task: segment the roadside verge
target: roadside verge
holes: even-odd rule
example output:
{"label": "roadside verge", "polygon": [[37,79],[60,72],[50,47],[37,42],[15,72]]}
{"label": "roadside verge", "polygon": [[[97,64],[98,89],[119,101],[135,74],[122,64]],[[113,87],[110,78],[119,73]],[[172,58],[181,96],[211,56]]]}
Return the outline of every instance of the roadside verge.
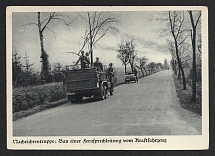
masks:
{"label": "roadside verge", "polygon": [[187,90],[182,90],[182,84],[178,78],[177,80],[177,76],[173,74],[172,76],[173,76],[175,87],[177,95],[177,96],[179,99],[181,107],[185,109],[193,112],[199,115],[202,115],[202,111],[201,104],[200,102],[194,102],[190,99],[192,99],[192,89],[189,85],[188,83],[187,86]]}

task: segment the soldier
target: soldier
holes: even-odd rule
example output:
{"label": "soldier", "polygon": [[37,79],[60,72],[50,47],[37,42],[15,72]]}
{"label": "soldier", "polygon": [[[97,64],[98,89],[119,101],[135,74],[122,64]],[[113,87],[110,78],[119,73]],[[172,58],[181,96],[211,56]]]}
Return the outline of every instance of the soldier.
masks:
{"label": "soldier", "polygon": [[87,68],[89,68],[90,61],[89,54],[87,51],[85,55],[86,55],[87,62],[86,60],[87,64]]}
{"label": "soldier", "polygon": [[113,85],[112,78],[114,74],[114,71],[112,65],[114,64],[110,63],[109,66],[109,68],[107,70],[108,79],[111,85],[110,91],[110,95],[113,95],[113,92],[112,94],[113,90]]}
{"label": "soldier", "polygon": [[87,64],[89,64],[90,63],[86,56],[84,56],[84,51],[81,51],[81,55],[75,64],[76,66],[80,60],[81,62],[81,69],[86,68],[87,68]]}
{"label": "soldier", "polygon": [[138,81],[137,72],[138,74],[138,72],[134,66],[134,75],[136,79],[137,83]]}
{"label": "soldier", "polygon": [[101,62],[99,61],[99,57],[96,57],[96,61],[93,63],[93,67],[97,67],[99,70],[103,71],[103,66]]}

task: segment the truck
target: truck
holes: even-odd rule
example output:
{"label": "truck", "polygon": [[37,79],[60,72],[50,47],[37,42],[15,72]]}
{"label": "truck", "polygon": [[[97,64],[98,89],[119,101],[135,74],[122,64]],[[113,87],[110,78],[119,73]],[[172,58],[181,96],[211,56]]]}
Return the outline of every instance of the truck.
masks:
{"label": "truck", "polygon": [[81,102],[84,96],[85,97],[92,97],[93,95],[93,98],[103,100],[108,98],[108,90],[111,94],[113,91],[113,89],[111,89],[111,85],[109,81],[108,80],[107,72],[106,71],[107,68],[104,64],[103,68],[104,70],[102,71],[95,68],[86,68],[82,69],[78,68],[70,68],[67,66],[64,76],[64,86],[66,94],[68,101],[73,102],[76,100],[77,102]]}

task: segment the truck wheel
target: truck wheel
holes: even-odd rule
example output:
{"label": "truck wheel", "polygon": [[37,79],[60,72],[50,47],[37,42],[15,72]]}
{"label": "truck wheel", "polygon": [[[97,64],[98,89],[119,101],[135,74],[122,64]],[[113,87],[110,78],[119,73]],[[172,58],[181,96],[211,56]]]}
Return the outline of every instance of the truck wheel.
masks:
{"label": "truck wheel", "polygon": [[113,95],[113,89],[111,87],[110,91],[110,95]]}
{"label": "truck wheel", "polygon": [[108,87],[105,86],[101,87],[101,98],[103,101],[106,97],[106,92],[107,88]]}
{"label": "truck wheel", "polygon": [[105,99],[109,98],[108,97],[108,91],[107,86],[102,87],[104,88],[105,94]]}
{"label": "truck wheel", "polygon": [[76,95],[76,100],[77,102],[81,102],[83,100],[83,96],[81,95]]}

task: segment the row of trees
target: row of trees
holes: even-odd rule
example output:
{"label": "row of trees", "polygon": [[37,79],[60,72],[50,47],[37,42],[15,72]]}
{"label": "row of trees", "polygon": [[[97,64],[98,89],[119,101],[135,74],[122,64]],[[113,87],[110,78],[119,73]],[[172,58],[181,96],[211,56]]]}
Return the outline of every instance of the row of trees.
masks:
{"label": "row of trees", "polygon": [[[127,65],[130,65],[131,70],[133,73],[135,67],[141,70],[143,76],[145,75],[144,72],[144,70],[147,75],[146,67],[149,71],[153,72],[151,71],[155,72],[158,69],[162,70],[166,67],[161,63],[159,63],[151,62],[147,64],[148,59],[144,56],[145,57],[138,57],[137,55],[136,48],[135,50],[136,45],[134,44],[134,40],[129,40],[131,41],[121,42],[121,44],[117,47],[120,48],[116,51],[118,52],[117,58],[121,60],[123,65],[124,65],[124,71],[126,74],[127,70]],[[167,60],[166,62],[166,66],[167,66]],[[150,74],[149,72],[148,74]]]}
{"label": "row of trees", "polygon": [[[23,57],[20,56],[17,51],[14,51],[12,57],[12,71],[13,87],[18,87],[22,86],[23,87],[31,85],[38,85],[44,83],[44,80],[40,77],[42,77],[42,74],[40,72],[36,72],[33,68],[34,63],[30,63],[29,58],[27,54]],[[64,70],[60,64],[61,63],[55,63],[53,65],[53,69],[51,69],[50,65],[48,68],[47,81],[50,82],[59,82],[63,80],[63,72]]]}
{"label": "row of trees", "polygon": [[[192,101],[196,101],[196,69],[196,48],[198,48],[199,54],[198,56],[201,58],[201,37],[200,24],[199,26],[201,15],[201,11],[195,11],[195,15],[194,16],[193,11],[169,11],[168,14],[169,27],[171,35],[172,35],[173,39],[172,41],[169,41],[169,49],[171,53],[172,57],[171,66],[172,64],[172,69],[174,70],[175,74],[178,74],[178,78],[182,77],[183,87],[184,90],[186,90],[186,80],[184,71],[183,66],[182,66],[184,62],[188,61],[192,62],[192,88],[193,90]],[[184,15],[187,13],[187,16]]]}

